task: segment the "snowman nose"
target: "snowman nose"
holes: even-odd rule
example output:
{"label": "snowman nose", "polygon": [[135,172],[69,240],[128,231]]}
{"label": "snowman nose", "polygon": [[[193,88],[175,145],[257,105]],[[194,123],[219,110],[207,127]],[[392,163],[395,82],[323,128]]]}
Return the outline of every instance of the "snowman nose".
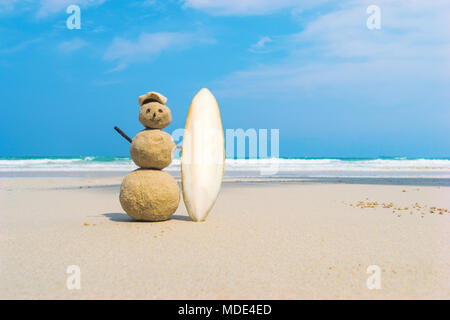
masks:
{"label": "snowman nose", "polygon": [[156,113],[153,113],[153,118],[157,117],[156,116]]}

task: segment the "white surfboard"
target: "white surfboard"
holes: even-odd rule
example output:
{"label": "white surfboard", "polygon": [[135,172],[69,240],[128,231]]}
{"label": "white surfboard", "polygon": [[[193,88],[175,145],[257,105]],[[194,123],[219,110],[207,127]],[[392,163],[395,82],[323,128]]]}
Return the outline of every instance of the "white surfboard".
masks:
{"label": "white surfboard", "polygon": [[221,119],[218,105],[216,100],[212,94],[208,89],[202,88],[193,99],[188,113],[183,140],[181,158],[181,171],[183,199],[189,215],[195,221],[204,221],[212,208],[218,196],[220,190],[224,172],[225,158],[224,137]]}

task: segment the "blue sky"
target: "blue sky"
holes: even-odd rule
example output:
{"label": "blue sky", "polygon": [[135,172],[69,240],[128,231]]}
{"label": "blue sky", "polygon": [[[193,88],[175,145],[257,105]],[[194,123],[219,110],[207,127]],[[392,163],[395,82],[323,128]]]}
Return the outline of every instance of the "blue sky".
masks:
{"label": "blue sky", "polygon": [[[141,128],[138,119],[138,96],[148,91],[159,91],[168,97],[168,106],[172,109],[173,121],[166,131],[184,127],[190,101],[199,89],[206,87],[212,91],[220,105],[224,128],[263,129],[279,128],[280,132],[280,155],[286,157],[375,157],[379,156],[450,157],[450,1],[373,1],[279,0],[179,0],[175,1],[59,0],[1,0],[0,5],[0,89],[2,115],[0,119],[0,156],[31,156],[128,155],[128,144],[111,129],[116,124],[133,137]],[[68,30],[66,9],[71,3],[81,6],[81,30]],[[366,8],[373,4],[381,8],[381,30],[368,30]]]}

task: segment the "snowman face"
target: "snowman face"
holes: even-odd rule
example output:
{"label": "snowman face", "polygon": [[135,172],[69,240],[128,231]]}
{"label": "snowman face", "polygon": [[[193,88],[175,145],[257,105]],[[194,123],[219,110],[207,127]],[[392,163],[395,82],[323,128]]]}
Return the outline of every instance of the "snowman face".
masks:
{"label": "snowman face", "polygon": [[171,114],[170,110],[167,106],[162,104],[158,102],[153,101],[148,103],[144,103],[141,107],[139,114],[139,120],[141,124],[148,128],[159,129],[164,128],[170,124],[171,120]]}

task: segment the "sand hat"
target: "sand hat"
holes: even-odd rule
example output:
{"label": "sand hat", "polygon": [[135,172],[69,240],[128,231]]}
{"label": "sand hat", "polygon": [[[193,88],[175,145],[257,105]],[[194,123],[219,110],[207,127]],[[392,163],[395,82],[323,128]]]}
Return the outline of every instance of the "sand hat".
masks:
{"label": "sand hat", "polygon": [[158,102],[162,104],[166,104],[167,100],[167,98],[161,94],[156,92],[149,92],[145,94],[140,96],[139,97],[139,104],[141,107],[144,103],[145,102],[154,102],[154,101]]}

